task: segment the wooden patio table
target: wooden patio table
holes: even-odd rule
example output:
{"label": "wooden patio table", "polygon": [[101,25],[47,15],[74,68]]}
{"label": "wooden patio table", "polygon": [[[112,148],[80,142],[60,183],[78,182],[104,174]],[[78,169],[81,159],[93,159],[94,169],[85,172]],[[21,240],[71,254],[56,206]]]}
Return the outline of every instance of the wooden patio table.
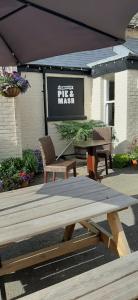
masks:
{"label": "wooden patio table", "polygon": [[[1,261],[0,273],[2,286],[3,282],[3,275],[25,268],[83,248],[103,242],[109,248],[115,251],[120,257],[130,253],[130,249],[122,226],[117,212],[134,204],[138,203],[137,199],[125,195],[86,177],[81,177],[71,178],[67,180],[60,180],[54,183],[43,184],[9,192],[1,193],[0,198],[0,244],[1,250],[11,245],[43,233],[51,232],[56,229],[63,228],[64,232],[63,240],[58,244],[11,259],[5,261]],[[110,234],[93,221],[93,218],[106,213],[111,231]],[[72,236],[76,223],[80,223],[82,227],[86,228],[86,233],[72,238]]]}
{"label": "wooden patio table", "polygon": [[100,140],[96,140],[88,139],[88,140],[81,142],[76,143],[75,146],[81,148],[86,149],[88,153],[87,160],[87,167],[89,175],[89,177],[95,180],[97,180],[96,163],[96,152],[97,148],[98,148],[105,145],[111,144],[111,141]]}

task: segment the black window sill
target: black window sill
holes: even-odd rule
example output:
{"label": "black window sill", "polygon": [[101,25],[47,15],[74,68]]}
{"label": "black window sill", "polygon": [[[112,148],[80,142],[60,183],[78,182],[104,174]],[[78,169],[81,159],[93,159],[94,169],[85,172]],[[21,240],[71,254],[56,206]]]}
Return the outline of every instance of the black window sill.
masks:
{"label": "black window sill", "polygon": [[53,116],[55,117],[49,117],[48,116],[47,121],[59,121],[74,120],[85,120],[88,118],[85,116],[59,116],[61,117],[57,116]]}

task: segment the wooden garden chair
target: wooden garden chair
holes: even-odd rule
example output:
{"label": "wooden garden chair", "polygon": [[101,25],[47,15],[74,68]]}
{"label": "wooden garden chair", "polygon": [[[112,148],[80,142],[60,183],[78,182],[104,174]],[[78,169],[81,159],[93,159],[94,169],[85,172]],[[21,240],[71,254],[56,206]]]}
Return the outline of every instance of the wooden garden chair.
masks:
{"label": "wooden garden chair", "polygon": [[[109,144],[105,145],[104,145],[99,148],[96,150],[97,158],[97,165],[98,163],[98,158],[103,158],[105,159],[106,175],[108,175],[108,159],[109,161],[111,170],[112,168],[112,143]],[[100,128],[95,128],[93,131],[93,139],[96,140],[104,140],[113,142],[112,141],[112,128],[110,127],[98,127]]]}
{"label": "wooden garden chair", "polygon": [[56,173],[62,172],[63,174],[64,172],[64,178],[66,179],[68,178],[68,174],[71,169],[73,169],[73,173],[75,178],[76,176],[76,161],[74,160],[56,160],[55,148],[54,147],[52,140],[50,136],[45,136],[41,138],[40,137],[39,141],[42,158],[43,162],[44,176],[44,182],[47,183],[48,179],[48,173],[51,172],[53,173],[53,181],[55,181],[56,177]]}

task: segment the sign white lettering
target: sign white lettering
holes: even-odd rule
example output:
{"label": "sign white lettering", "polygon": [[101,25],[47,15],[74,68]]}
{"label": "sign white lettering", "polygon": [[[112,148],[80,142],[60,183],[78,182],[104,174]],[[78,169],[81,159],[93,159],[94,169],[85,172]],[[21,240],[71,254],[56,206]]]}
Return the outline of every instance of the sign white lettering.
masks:
{"label": "sign white lettering", "polygon": [[74,87],[72,86],[63,86],[59,85],[58,88],[57,94],[58,98],[58,104],[75,104],[74,91]]}

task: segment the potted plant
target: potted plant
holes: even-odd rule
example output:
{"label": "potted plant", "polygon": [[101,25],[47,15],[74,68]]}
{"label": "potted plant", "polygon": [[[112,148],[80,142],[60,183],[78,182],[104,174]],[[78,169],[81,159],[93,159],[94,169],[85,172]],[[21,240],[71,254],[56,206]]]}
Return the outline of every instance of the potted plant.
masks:
{"label": "potted plant", "polygon": [[114,154],[113,157],[113,168],[117,168],[121,169],[129,166],[130,164],[130,157],[128,153],[122,153],[118,154]]}
{"label": "potted plant", "polygon": [[22,77],[21,77],[19,73],[18,72],[14,72],[10,73],[5,71],[6,72],[0,73],[0,92],[2,96],[7,97],[15,97],[19,95],[19,93],[25,93],[30,85],[27,79]]}
{"label": "potted plant", "polygon": [[29,149],[27,149],[23,151],[23,163],[24,167],[23,170],[31,175],[32,178],[36,172],[37,174],[38,170],[38,161],[36,156],[33,150]]}
{"label": "potted plant", "polygon": [[24,188],[22,187],[27,187],[29,184],[31,177],[32,176],[28,173],[24,171],[20,171],[22,172],[19,172],[19,176],[21,183],[21,187]]}
{"label": "potted plant", "polygon": [[21,185],[20,177],[19,176],[19,172],[23,167],[23,163],[22,159],[17,157],[15,158],[11,157],[11,158],[6,159],[1,162],[0,167],[0,191],[5,191],[19,188]]}
{"label": "potted plant", "polygon": [[4,191],[3,190],[3,180],[0,179],[0,192]]}
{"label": "potted plant", "polygon": [[[80,121],[82,122],[76,121],[63,121],[60,123],[56,123],[55,125],[57,129],[57,130],[60,134],[62,139],[64,139],[68,141],[72,141],[73,144],[77,144],[77,142],[84,141],[88,139],[91,135],[94,128],[97,127],[103,127],[104,125],[105,124],[101,121],[91,120],[87,121]],[[76,146],[74,148],[76,157],[81,158],[85,158],[86,156],[86,151],[85,149],[81,149]]]}
{"label": "potted plant", "polygon": [[138,146],[135,146],[131,152],[130,155],[131,165],[135,167],[138,165]]}

